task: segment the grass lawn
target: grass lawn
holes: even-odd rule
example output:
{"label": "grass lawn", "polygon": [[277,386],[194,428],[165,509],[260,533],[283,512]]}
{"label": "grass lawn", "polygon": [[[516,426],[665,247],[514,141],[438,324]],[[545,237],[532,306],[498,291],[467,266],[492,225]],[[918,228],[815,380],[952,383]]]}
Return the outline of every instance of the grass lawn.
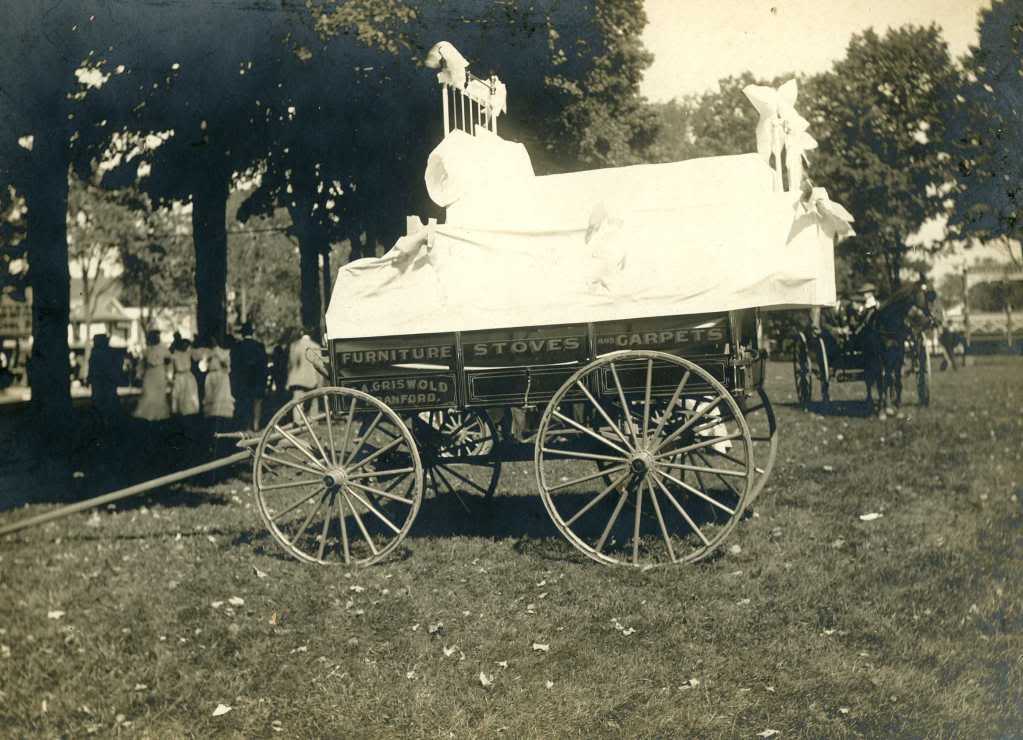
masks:
{"label": "grass lawn", "polygon": [[[772,729],[781,737],[987,737],[1019,735],[1023,729],[1023,461],[1023,362],[984,359],[974,367],[935,375],[930,408],[906,405],[904,418],[882,422],[858,416],[862,384],[837,387],[835,410],[807,412],[795,407],[788,365],[772,364],[767,375],[782,435],[777,467],[753,514],[737,527],[717,557],[696,565],[648,571],[602,567],[578,553],[558,535],[537,496],[531,463],[508,464],[489,514],[469,517],[457,502],[428,499],[397,557],[363,571],[309,566],[285,558],[261,529],[244,469],[212,487],[192,486],[31,529],[0,541],[0,736],[287,737],[753,737]],[[46,510],[35,506],[0,514],[0,524]]]}

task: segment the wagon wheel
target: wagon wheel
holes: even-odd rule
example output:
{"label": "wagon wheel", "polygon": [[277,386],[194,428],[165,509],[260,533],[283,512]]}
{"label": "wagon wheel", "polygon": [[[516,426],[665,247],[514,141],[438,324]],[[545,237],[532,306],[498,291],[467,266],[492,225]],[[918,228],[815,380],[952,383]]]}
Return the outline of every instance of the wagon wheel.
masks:
{"label": "wagon wheel", "polygon": [[809,404],[812,399],[812,371],[806,337],[800,332],[796,339],[796,344],[793,354],[793,369],[796,392],[798,402],[803,405]]}
{"label": "wagon wheel", "polygon": [[928,352],[926,343],[921,337],[917,342],[916,353],[917,351],[917,396],[919,405],[928,407],[930,400],[931,360],[930,353]]}
{"label": "wagon wheel", "polygon": [[[599,563],[643,566],[696,561],[709,555],[725,538],[740,519],[754,482],[752,439],[741,408],[724,386],[697,364],[669,354],[652,351],[624,351],[603,356],[577,371],[561,386],[548,405],[541,420],[535,446],[536,474],[541,497],[556,526],[573,545]],[[568,408],[579,400],[593,407],[595,423],[588,429],[572,418]],[[655,419],[656,396],[669,396],[664,413]],[[634,408],[630,400],[641,399],[639,418],[622,410]],[[708,449],[727,450],[727,457],[710,456]],[[593,471],[593,462],[609,462],[607,469]],[[670,421],[679,412],[686,420],[678,425]],[[700,396],[687,397],[696,388]]]}
{"label": "wagon wheel", "polygon": [[778,446],[777,420],[770,400],[763,388],[757,388],[754,396],[743,399],[740,405],[743,409],[745,420],[750,430],[753,447],[753,455],[756,462],[754,469],[755,475],[747,506],[751,505],[760,495],[774,467]]}
{"label": "wagon wheel", "polygon": [[410,425],[419,447],[423,461],[426,486],[438,494],[451,493],[461,498],[461,493],[473,497],[491,498],[498,484],[501,471],[501,461],[494,453],[497,440],[497,430],[490,416],[485,411],[471,410],[439,410],[423,412],[410,419]]}
{"label": "wagon wheel", "polygon": [[404,539],[420,507],[423,488],[423,468],[413,437],[399,417],[386,404],[359,390],[333,387],[317,390],[285,405],[270,419],[254,455],[253,478],[260,515],[275,540],[291,555],[305,562],[325,564],[337,563],[367,565],[385,558]]}

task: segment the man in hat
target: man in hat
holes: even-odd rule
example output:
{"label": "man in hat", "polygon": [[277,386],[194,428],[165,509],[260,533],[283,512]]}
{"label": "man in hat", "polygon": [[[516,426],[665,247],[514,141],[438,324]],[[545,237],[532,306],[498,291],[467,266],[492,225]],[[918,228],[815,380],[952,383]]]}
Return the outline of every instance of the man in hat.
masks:
{"label": "man in hat", "polygon": [[853,303],[855,310],[853,314],[850,329],[853,337],[858,337],[864,328],[876,315],[880,307],[876,298],[876,286],[870,282],[864,282],[856,291],[853,296]]}
{"label": "man in hat", "polygon": [[251,322],[247,321],[242,325],[242,340],[236,344],[233,362],[236,381],[235,397],[237,418],[243,429],[258,431],[261,422],[262,405],[266,390],[267,366],[267,357],[264,345],[254,338],[254,328]]}

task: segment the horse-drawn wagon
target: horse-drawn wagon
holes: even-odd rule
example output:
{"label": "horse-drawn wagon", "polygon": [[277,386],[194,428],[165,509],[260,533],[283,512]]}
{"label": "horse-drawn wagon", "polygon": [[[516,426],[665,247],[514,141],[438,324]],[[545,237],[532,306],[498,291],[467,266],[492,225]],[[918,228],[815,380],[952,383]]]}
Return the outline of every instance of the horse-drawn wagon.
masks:
{"label": "horse-drawn wagon", "polygon": [[[557,529],[578,549],[600,563],[643,565],[699,561],[723,542],[768,480],[777,450],[776,419],[763,386],[767,354],[761,340],[761,310],[825,305],[834,301],[833,238],[837,229],[825,193],[800,189],[806,122],[793,111],[794,82],[778,90],[752,86],[747,93],[761,111],[757,154],[536,177],[523,148],[496,137],[496,121],[504,106],[504,90],[497,79],[481,80],[448,62],[443,47],[433,60],[440,65],[445,136],[427,165],[430,196],[448,210],[444,225],[409,219],[408,233],[382,258],[357,260],[339,271],[328,310],[321,368],[330,384],[280,408],[259,438],[240,440],[252,457],[254,489],[260,514],[272,537],[292,556],[310,563],[370,564],[388,556],[407,535],[427,494],[489,499],[497,488],[503,463],[532,457],[538,492]],[[498,433],[515,409],[517,434]]]}

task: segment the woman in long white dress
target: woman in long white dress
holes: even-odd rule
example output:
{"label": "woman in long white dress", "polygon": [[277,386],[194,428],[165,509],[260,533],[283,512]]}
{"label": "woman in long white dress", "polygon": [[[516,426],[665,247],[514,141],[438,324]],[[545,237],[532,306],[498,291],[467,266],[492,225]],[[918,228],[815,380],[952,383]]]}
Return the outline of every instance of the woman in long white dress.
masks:
{"label": "woman in long white dress", "polygon": [[230,352],[221,346],[215,338],[208,354],[208,370],[205,381],[205,392],[202,406],[204,415],[209,418],[220,421],[233,419],[235,402],[230,387]]}
{"label": "woman in long white dress", "polygon": [[170,353],[167,347],[160,343],[160,332],[150,331],[147,335],[147,347],[141,360],[142,384],[142,393],[133,415],[138,418],[150,421],[165,421],[170,415],[170,407],[168,401],[168,389],[167,366],[170,362]]}
{"label": "woman in long white dress", "polygon": [[172,346],[170,355],[173,372],[173,378],[171,392],[171,413],[178,416],[191,416],[199,413],[200,408],[199,404],[198,387],[195,377],[191,370],[192,354],[189,341],[185,339],[180,339],[176,346]]}

